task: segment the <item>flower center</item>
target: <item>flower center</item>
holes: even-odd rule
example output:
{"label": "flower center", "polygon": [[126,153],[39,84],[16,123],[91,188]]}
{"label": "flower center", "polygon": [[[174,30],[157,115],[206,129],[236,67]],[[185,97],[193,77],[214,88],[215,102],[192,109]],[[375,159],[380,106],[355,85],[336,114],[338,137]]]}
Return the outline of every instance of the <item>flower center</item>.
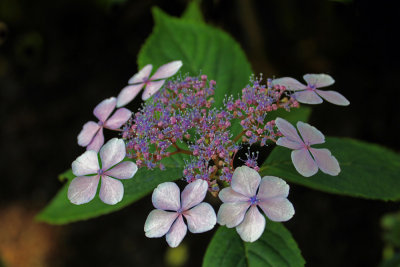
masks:
{"label": "flower center", "polygon": [[98,124],[101,128],[102,127],[104,123],[101,121],[99,121]]}
{"label": "flower center", "polygon": [[104,172],[101,168],[99,171],[98,169],[98,174],[101,175],[103,175]]}
{"label": "flower center", "polygon": [[259,200],[259,198],[258,200],[256,195],[252,197],[251,197],[249,201],[250,201],[251,205],[255,205],[258,204]]}
{"label": "flower center", "polygon": [[307,90],[314,91],[316,88],[316,86],[314,85],[308,85],[307,88]]}
{"label": "flower center", "polygon": [[177,212],[178,214],[182,214],[183,213],[183,209],[181,208],[177,210]]}

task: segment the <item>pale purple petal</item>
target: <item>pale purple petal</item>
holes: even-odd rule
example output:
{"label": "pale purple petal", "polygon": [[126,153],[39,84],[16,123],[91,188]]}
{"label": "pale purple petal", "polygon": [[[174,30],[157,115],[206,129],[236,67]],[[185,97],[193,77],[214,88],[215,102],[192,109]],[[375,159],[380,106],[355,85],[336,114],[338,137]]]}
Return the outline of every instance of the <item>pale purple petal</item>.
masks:
{"label": "pale purple petal", "polygon": [[78,205],[90,202],[94,197],[96,193],[98,185],[99,180],[99,176],[98,175],[96,176],[82,176],[74,178],[69,185],[68,190],[68,195],[67,193],[68,198],[71,202],[72,203]]}
{"label": "pale purple petal", "polygon": [[304,144],[290,140],[288,137],[281,137],[277,140],[276,144],[280,146],[286,147],[292,149],[301,149],[304,145]]}
{"label": "pale purple petal", "polygon": [[98,152],[104,143],[103,127],[100,127],[100,128],[95,136],[86,148],[88,150],[93,150],[97,152]]}
{"label": "pale purple petal", "polygon": [[161,80],[159,81],[154,81],[150,82],[147,84],[145,89],[142,95],[142,100],[146,100],[150,98],[153,95],[161,88],[165,81],[166,80]]}
{"label": "pale purple petal", "polygon": [[180,201],[180,190],[178,186],[174,183],[172,182],[166,182],[159,184],[154,190],[152,196],[152,202],[154,206],[158,209],[167,210],[177,211],[181,208]]}
{"label": "pale purple petal", "polygon": [[181,197],[182,203],[182,210],[187,210],[203,201],[203,200],[206,196],[208,188],[208,183],[205,181],[199,179],[189,184],[183,189]]}
{"label": "pale purple petal", "polygon": [[310,152],[311,152],[314,158],[316,163],[321,170],[321,171],[330,175],[335,176],[339,174],[341,170],[339,164],[337,160],[334,156],[332,156],[330,151],[327,149],[318,149],[310,148]]}
{"label": "pale purple petal", "polygon": [[350,103],[344,96],[339,93],[335,91],[328,91],[316,90],[317,94],[318,94],[327,101],[334,104],[338,105],[345,106],[349,105]]}
{"label": "pale purple petal", "polygon": [[111,168],[113,166],[120,162],[125,158],[126,152],[125,144],[123,140],[118,138],[114,138],[110,140],[101,148],[100,152],[100,156],[102,164],[102,170],[106,171],[107,170]]}
{"label": "pale purple petal", "polygon": [[280,78],[272,80],[272,84],[274,85],[278,85],[285,86],[286,89],[289,90],[293,91],[302,90],[307,88],[307,86],[301,83],[295,79],[290,77],[282,77],[284,78]]}
{"label": "pale purple petal", "polygon": [[283,135],[289,139],[294,142],[298,142],[299,144],[303,144],[303,142],[298,133],[296,129],[292,124],[287,121],[283,119],[278,117],[279,118],[276,118],[275,122],[278,129]]}
{"label": "pale purple petal", "polygon": [[96,152],[92,150],[90,150],[83,153],[83,154],[76,158],[76,160],[72,162],[72,170],[73,174],[77,176],[81,176],[91,174],[95,174],[99,171],[99,166],[98,157]]}
{"label": "pale purple petal", "polygon": [[143,87],[144,85],[144,83],[140,83],[140,84],[133,85],[129,85],[124,87],[119,94],[117,98],[117,107],[121,107],[127,104],[133,100],[138,94]]}
{"label": "pale purple petal", "polygon": [[221,190],[218,195],[222,202],[244,202],[249,201],[249,197],[243,195],[234,191],[231,187],[228,187]]}
{"label": "pale purple petal", "polygon": [[102,175],[100,192],[99,195],[100,199],[105,203],[110,205],[114,205],[121,201],[123,197],[124,192],[124,188],[122,183],[118,180],[112,178],[105,175]]}
{"label": "pale purple petal", "polygon": [[112,129],[117,129],[119,128],[128,121],[132,114],[133,113],[129,110],[125,108],[120,108],[106,121],[104,125],[109,128]]}
{"label": "pale purple petal", "polygon": [[177,61],[173,61],[163,65],[158,68],[157,70],[151,78],[151,80],[164,79],[168,78],[172,76],[178,72],[178,70],[183,66],[182,61],[178,60]]}
{"label": "pale purple petal", "polygon": [[258,203],[258,204],[270,220],[280,222],[287,221],[292,218],[295,212],[292,204],[288,199],[284,198],[272,198],[270,199],[263,200]]}
{"label": "pale purple petal", "polygon": [[258,172],[253,169],[246,166],[242,166],[235,169],[235,170],[232,177],[231,186],[233,190],[241,194],[250,197],[256,196],[255,195],[261,180],[261,178]]}
{"label": "pale purple petal", "polygon": [[283,179],[273,176],[266,176],[262,178],[257,196],[258,199],[264,200],[266,199],[279,197],[280,198],[285,198],[288,196],[289,190],[289,186]]}
{"label": "pale purple petal", "polygon": [[330,75],[324,74],[307,74],[303,76],[303,78],[307,83],[310,86],[315,86],[315,88],[319,88],[328,86],[332,85],[335,81],[334,80]]}
{"label": "pale purple petal", "polygon": [[152,69],[152,65],[151,64],[147,64],[149,65],[144,66],[139,72],[134,75],[129,79],[128,84],[131,84],[142,83],[147,80],[148,80]]}
{"label": "pale purple petal", "polygon": [[187,220],[189,231],[193,233],[202,233],[211,230],[215,225],[217,220],[215,212],[211,205],[203,202],[189,210],[184,212],[183,214]]}
{"label": "pale purple petal", "polygon": [[325,142],[325,138],[323,134],[317,129],[315,127],[303,122],[299,121],[298,123],[297,121],[297,129],[298,129],[303,140],[306,145],[321,144]]}
{"label": "pale purple petal", "polygon": [[144,227],[144,229],[146,237],[152,238],[156,238],[161,237],[167,233],[170,229],[172,224],[178,216],[178,212],[169,212],[162,210],[154,209],[156,210],[151,211],[146,220]]}
{"label": "pale purple petal", "polygon": [[309,177],[313,175],[318,172],[318,167],[314,160],[311,156],[309,151],[306,149],[302,149],[300,150],[296,150],[292,151],[291,156],[294,166],[298,172],[302,175],[306,177]]}
{"label": "pale purple petal", "polygon": [[243,220],[246,212],[250,206],[250,202],[236,202],[232,203],[223,203],[220,207],[217,216],[217,220],[220,225],[225,225],[229,228],[235,227],[240,224]]}
{"label": "pale purple petal", "polygon": [[126,162],[121,162],[121,163],[117,165],[113,168],[105,172],[104,174],[110,176],[114,178],[123,179],[129,179],[133,177],[137,171],[138,169],[137,165],[134,162],[130,161],[124,161]]}
{"label": "pale purple petal", "polygon": [[106,99],[99,103],[95,108],[93,112],[93,113],[100,121],[105,122],[116,106],[117,100],[115,97],[111,97],[111,98]]}
{"label": "pale purple petal", "polygon": [[187,227],[183,220],[182,216],[180,215],[175,221],[169,231],[166,235],[166,240],[169,246],[173,248],[177,247],[181,242],[185,236],[187,232]]}
{"label": "pale purple petal", "polygon": [[305,90],[303,91],[295,92],[293,95],[293,96],[298,102],[308,104],[319,104],[323,102],[323,100],[313,91],[309,90]]}
{"label": "pale purple petal", "polygon": [[83,125],[83,127],[77,138],[78,142],[78,145],[85,147],[86,146],[90,143],[97,132],[99,130],[100,126],[96,123],[92,121],[89,121]]}
{"label": "pale purple petal", "polygon": [[253,242],[260,238],[265,228],[265,224],[266,222],[264,217],[258,210],[256,206],[252,206],[246,214],[246,215],[242,223],[236,227],[236,229],[243,241],[248,242]]}

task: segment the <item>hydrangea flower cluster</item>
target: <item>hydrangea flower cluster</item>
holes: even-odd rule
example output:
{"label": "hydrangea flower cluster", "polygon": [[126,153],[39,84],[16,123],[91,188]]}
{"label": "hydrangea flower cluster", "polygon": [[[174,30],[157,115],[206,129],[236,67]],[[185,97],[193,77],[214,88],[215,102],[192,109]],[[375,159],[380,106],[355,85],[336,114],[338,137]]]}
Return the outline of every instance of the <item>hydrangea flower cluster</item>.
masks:
{"label": "hydrangea flower cluster", "polygon": [[[275,143],[293,150],[291,156],[295,169],[305,177],[313,176],[319,170],[330,175],[338,175],[340,171],[339,163],[329,150],[312,148],[311,145],[325,143],[325,138],[321,132],[307,123],[297,122],[297,129],[285,119],[268,116],[274,111],[281,109],[288,111],[299,107],[299,103],[317,104],[322,102],[322,98],[337,105],[348,105],[349,101],[337,92],[316,89],[330,85],[335,81],[327,74],[308,74],[304,76],[307,86],[292,78],[269,79],[263,84],[263,79],[252,76],[249,83],[238,96],[226,96],[221,107],[213,107],[217,83],[204,75],[197,77],[181,76],[171,81],[165,81],[182,67],[182,61],[173,61],[162,66],[151,76],[152,65],[147,65],[130,79],[127,86],[119,93],[118,98],[110,98],[103,101],[95,108],[94,115],[99,119],[99,123],[87,122],[78,137],[78,145],[87,146],[87,151],[72,163],[73,172],[77,177],[69,184],[68,197],[73,204],[83,204],[93,200],[101,180],[100,198],[104,203],[114,205],[123,199],[123,185],[118,179],[131,179],[139,167],[164,170],[163,159],[178,154],[183,154],[185,163],[182,175],[188,184],[181,194],[178,186],[173,182],[161,183],[153,192],[152,200],[155,208],[148,216],[144,228],[146,236],[152,238],[166,236],[167,243],[172,247],[179,246],[187,232],[200,233],[211,230],[217,222],[228,227],[234,227],[245,242],[253,242],[260,238],[264,230],[266,221],[260,210],[272,221],[288,221],[294,214],[293,204],[288,200],[289,185],[280,177],[268,176],[261,178],[257,161],[259,153],[246,153],[247,159],[243,160],[244,166],[238,167],[232,164],[243,144],[250,145],[258,143],[261,147]],[[145,86],[142,99],[146,101],[138,111],[132,114],[125,108],[120,108],[110,117],[114,108],[126,105],[136,97]],[[208,191],[223,201],[217,216],[212,206],[203,201]],[[122,139],[112,138],[104,147],[103,127],[120,132]],[[100,152],[101,166],[98,161],[98,150]]]}

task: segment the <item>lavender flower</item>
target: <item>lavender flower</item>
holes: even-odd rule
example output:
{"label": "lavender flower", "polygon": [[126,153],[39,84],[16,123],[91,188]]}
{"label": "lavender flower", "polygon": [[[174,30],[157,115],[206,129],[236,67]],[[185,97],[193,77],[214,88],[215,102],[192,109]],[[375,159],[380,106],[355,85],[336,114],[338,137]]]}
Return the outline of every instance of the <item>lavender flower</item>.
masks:
{"label": "lavender flower", "polygon": [[292,218],[294,214],[294,209],[292,204],[287,198],[289,191],[289,187],[284,180],[273,176],[266,176],[261,178],[257,171],[246,166],[243,166],[236,169],[232,178],[231,187],[222,189],[219,194],[219,198],[224,202],[219,209],[217,217],[220,225],[225,225],[229,228],[236,227],[237,232],[244,241],[249,242],[253,242],[260,238],[265,228],[266,221],[264,217],[259,211],[257,206],[261,208],[269,219],[273,221],[286,221]]}
{"label": "lavender flower", "polygon": [[160,89],[164,83],[166,78],[173,76],[182,66],[182,61],[173,61],[158,68],[158,69],[151,78],[150,75],[152,69],[152,65],[150,64],[147,65],[136,74],[130,78],[128,82],[128,86],[124,87],[118,96],[117,107],[123,106],[127,104],[136,97],[136,96],[145,85],[146,87],[142,96],[142,100],[146,100],[156,93]]}
{"label": "lavender flower", "polygon": [[[212,207],[207,203],[202,202],[207,192],[208,187],[207,182],[201,180],[197,180],[187,185],[180,196],[180,191],[177,185],[171,182],[166,182],[159,185],[154,191],[152,197],[153,204],[156,209],[150,212],[146,220],[144,228],[145,235],[150,238],[166,236],[167,243],[172,247],[176,247],[180,244],[187,232],[187,228],[193,233],[200,233],[208,231],[212,229],[216,223],[216,216]],[[185,217],[188,224],[187,226],[182,218]]]}
{"label": "lavender flower", "polygon": [[279,130],[284,136],[284,137],[279,138],[276,144],[282,146],[295,150],[291,154],[292,161],[297,171],[302,175],[306,177],[314,175],[318,170],[318,168],[323,172],[333,176],[340,174],[340,167],[338,162],[328,149],[317,149],[309,147],[315,144],[321,144],[325,142],[325,137],[321,132],[314,127],[306,123],[301,122],[297,122],[297,127],[301,135],[301,138],[296,130],[296,128],[287,121],[278,117],[275,121]]}
{"label": "lavender flower", "polygon": [[98,185],[101,177],[101,184],[99,196],[102,201],[107,204],[114,205],[122,200],[124,191],[123,184],[116,179],[129,179],[133,177],[137,170],[136,164],[130,161],[121,162],[125,157],[126,152],[124,143],[122,139],[113,138],[104,145],[100,151],[101,165],[100,169],[97,152],[92,150],[88,150],[76,159],[72,164],[72,170],[74,175],[78,176],[71,181],[68,190],[68,198],[73,204],[80,205],[91,201],[94,197],[97,191]]}
{"label": "lavender flower", "polygon": [[290,90],[295,91],[294,98],[298,101],[302,103],[311,104],[319,104],[323,102],[322,97],[327,101],[337,105],[347,106],[351,103],[342,95],[337,92],[333,91],[329,91],[317,90],[319,88],[329,86],[334,83],[334,79],[330,75],[324,74],[307,74],[302,77],[307,82],[307,86],[292,78],[288,77],[281,78],[272,80],[273,85],[280,85],[285,87]]}
{"label": "lavender flower", "polygon": [[125,108],[120,108],[109,118],[115,107],[117,101],[115,97],[112,97],[104,100],[96,106],[93,112],[95,116],[99,119],[99,122],[97,123],[90,121],[86,123],[81,131],[78,136],[78,144],[83,147],[87,146],[87,150],[95,150],[97,153],[101,147],[104,143],[103,128],[114,130],[118,129],[124,124],[128,121],[131,116],[132,112]]}

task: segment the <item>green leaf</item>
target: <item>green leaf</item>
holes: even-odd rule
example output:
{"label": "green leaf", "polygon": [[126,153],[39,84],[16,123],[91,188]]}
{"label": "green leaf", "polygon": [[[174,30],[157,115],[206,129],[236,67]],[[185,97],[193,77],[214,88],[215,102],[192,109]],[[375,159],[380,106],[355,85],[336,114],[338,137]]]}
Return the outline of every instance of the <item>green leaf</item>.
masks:
{"label": "green leaf", "polygon": [[188,5],[180,18],[192,21],[201,23],[204,22],[204,18],[201,11],[200,4],[198,0],[192,0]]}
{"label": "green leaf", "polygon": [[252,71],[244,53],[237,42],[226,33],[214,27],[204,24],[185,19],[174,18],[164,13],[159,8],[154,8],[153,13],[155,21],[155,26],[152,33],[143,46],[138,56],[138,62],[140,69],[147,64],[153,64],[155,68],[172,60],[182,60],[183,66],[180,73],[186,73],[197,76],[201,73],[208,75],[209,79],[213,79],[217,81],[217,86],[214,97],[216,102],[216,106],[221,106],[226,93],[227,94],[237,94],[248,83],[250,75]]}
{"label": "green leaf", "polygon": [[158,169],[152,170],[148,170],[145,168],[140,168],[132,179],[122,180],[121,181],[124,185],[124,196],[122,201],[115,205],[107,205],[100,200],[97,193],[96,197],[89,203],[81,205],[77,205],[71,204],[67,197],[68,186],[70,181],[75,177],[70,170],[60,175],[61,180],[69,179],[68,183],[64,185],[51,202],[36,217],[38,220],[53,224],[63,224],[93,218],[119,210],[143,197],[149,193],[159,184],[163,182],[178,180],[181,176],[183,168],[182,157],[175,157],[173,158],[167,158],[163,160],[166,170],[162,171]]}
{"label": "green leaf", "polygon": [[319,145],[319,147],[328,148],[337,159],[342,170],[338,176],[333,176],[327,175],[319,171],[316,175],[307,178],[300,175],[293,166],[290,154],[292,150],[276,146],[260,170],[261,175],[274,175],[282,178],[288,181],[306,186],[315,189],[331,193],[371,199],[390,200],[400,200],[400,155],[378,145],[346,138],[338,138],[328,137],[325,144]]}
{"label": "green leaf", "polygon": [[240,267],[273,266],[280,267],[287,266],[291,267],[298,266],[304,266],[305,262],[297,245],[290,233],[281,223],[267,221],[266,229],[260,239],[253,243],[243,242],[234,228],[230,229],[225,227],[219,227],[208,247],[203,262],[203,267],[229,267],[233,266]]}

